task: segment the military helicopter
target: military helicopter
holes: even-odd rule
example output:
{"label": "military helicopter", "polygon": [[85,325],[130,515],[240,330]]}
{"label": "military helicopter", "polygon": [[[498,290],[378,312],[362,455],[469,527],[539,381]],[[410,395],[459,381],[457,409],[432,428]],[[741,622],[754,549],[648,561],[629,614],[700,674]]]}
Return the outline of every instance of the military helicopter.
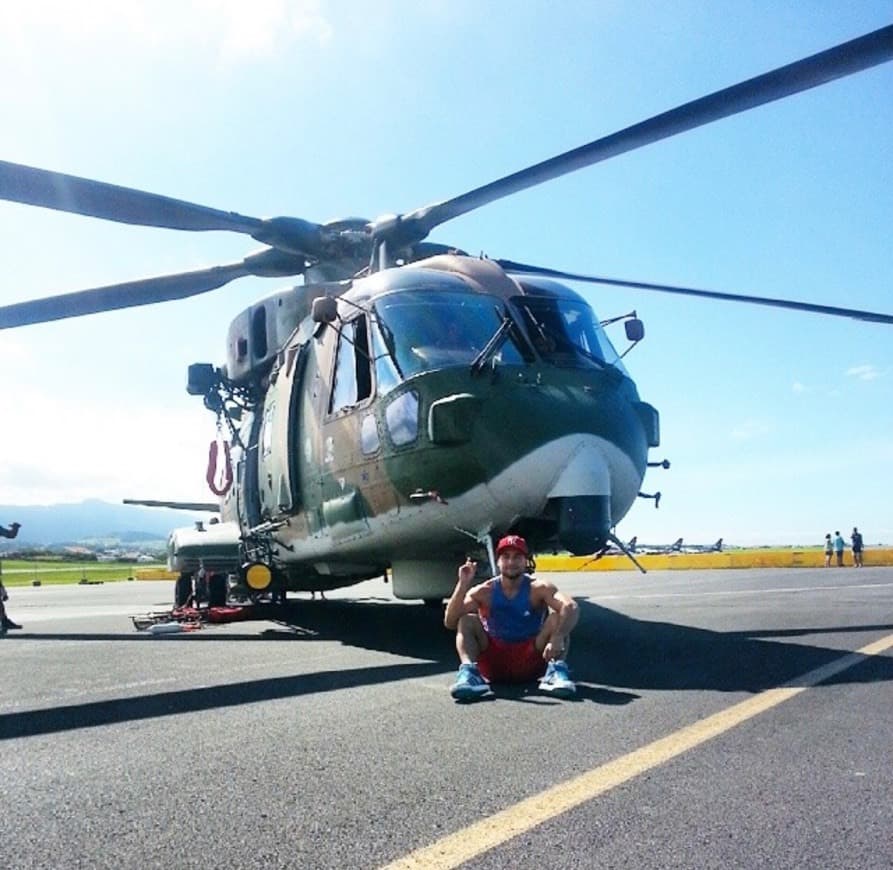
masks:
{"label": "military helicopter", "polygon": [[209,482],[219,497],[220,522],[173,533],[171,564],[183,573],[203,568],[239,569],[243,583],[254,594],[328,590],[388,573],[396,597],[439,602],[454,586],[456,565],[469,551],[493,561],[493,538],[508,532],[524,535],[534,549],[596,555],[612,543],[624,550],[613,530],[639,496],[649,465],[649,451],[660,445],[659,412],[642,399],[604,327],[622,321],[631,346],[645,336],[636,312],[604,322],[565,281],[596,283],[892,323],[893,315],[803,302],[574,274],[517,261],[469,256],[451,246],[425,241],[438,226],[503,197],[654,142],[855,73],[893,58],[892,26],[724,89],[454,197],[399,215],[343,219],[321,224],[294,217],[256,218],[146,192],[12,163],[0,162],[0,199],[124,223],[194,231],[226,230],[247,235],[265,246],[237,263],[107,286],[0,307],[0,329],[177,299],[211,291],[243,276],[303,276],[303,284],[274,292],[238,314],[228,330],[225,365],[190,365],[186,387],[218,418],[221,436],[209,456]]}

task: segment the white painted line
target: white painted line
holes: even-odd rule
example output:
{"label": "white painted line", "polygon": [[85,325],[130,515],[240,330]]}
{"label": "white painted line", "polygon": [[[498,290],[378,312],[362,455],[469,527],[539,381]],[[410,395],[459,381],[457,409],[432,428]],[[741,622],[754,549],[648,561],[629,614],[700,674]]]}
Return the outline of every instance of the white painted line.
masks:
{"label": "white painted line", "polygon": [[871,583],[865,584],[823,586],[789,587],[779,587],[767,589],[739,590],[727,590],[695,591],[631,594],[596,595],[592,596],[595,601],[670,598],[724,597],[745,596],[759,596],[771,594],[784,594],[829,591],[841,591],[857,589],[879,589],[893,587],[893,583]]}

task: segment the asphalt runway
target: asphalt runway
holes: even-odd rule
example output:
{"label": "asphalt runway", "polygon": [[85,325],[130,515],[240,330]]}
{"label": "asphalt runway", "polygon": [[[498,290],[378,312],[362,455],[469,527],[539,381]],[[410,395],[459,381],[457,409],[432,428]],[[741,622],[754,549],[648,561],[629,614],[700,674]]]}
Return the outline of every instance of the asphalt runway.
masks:
{"label": "asphalt runway", "polygon": [[0,862],[7,868],[365,868],[392,867],[681,868],[772,867],[872,868],[893,866],[893,568],[549,574],[581,604],[570,657],[579,697],[570,703],[538,695],[532,687],[498,691],[494,700],[459,706],[447,694],[455,672],[453,641],[435,610],[394,600],[380,580],[331,594],[327,602],[295,598],[287,620],[213,626],[197,632],[155,637],[134,630],[130,617],[168,607],[173,593],[168,583],[144,582],[10,589],[9,614],[25,627],[0,639],[0,772],[4,818]]}

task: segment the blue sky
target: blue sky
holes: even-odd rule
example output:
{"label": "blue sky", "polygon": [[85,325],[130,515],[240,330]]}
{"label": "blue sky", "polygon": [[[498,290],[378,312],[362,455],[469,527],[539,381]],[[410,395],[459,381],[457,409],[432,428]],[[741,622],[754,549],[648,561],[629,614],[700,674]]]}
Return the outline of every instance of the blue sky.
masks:
{"label": "blue sky", "polygon": [[[1,158],[151,191],[249,215],[295,215],[315,221],[404,211],[452,196],[687,101],[891,23],[893,2],[692,2],[375,2],[183,0],[137,4],[39,1],[4,10],[0,36]],[[480,209],[435,230],[432,241],[567,270],[893,312],[893,63],[636,151]],[[868,543],[893,542],[893,327],[628,290],[582,289],[603,318],[637,309],[647,337],[625,360],[642,396],[661,410],[663,443],[651,458],[672,460],[671,471],[650,471],[643,489],[664,493],[659,511],[643,501],[620,523],[619,535],[653,541],[817,544],[828,530],[862,528]],[[185,393],[186,366],[195,361],[222,362],[227,324],[251,301],[289,282],[245,279],[196,299],[0,333],[5,401],[0,432],[0,504],[136,497],[204,500],[207,445],[214,433],[214,418]],[[194,234],[126,226],[0,202],[1,300],[7,302],[242,259],[257,244],[236,234]]]}

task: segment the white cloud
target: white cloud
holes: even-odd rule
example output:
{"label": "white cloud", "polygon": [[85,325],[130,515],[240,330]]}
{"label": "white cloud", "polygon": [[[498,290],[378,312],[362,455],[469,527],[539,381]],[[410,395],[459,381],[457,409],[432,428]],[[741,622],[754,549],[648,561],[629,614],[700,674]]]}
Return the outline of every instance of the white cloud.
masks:
{"label": "white cloud", "polygon": [[797,394],[801,394],[807,392],[807,387],[801,382],[798,381],[793,383],[792,387],[792,391]]}
{"label": "white cloud", "polygon": [[846,373],[849,377],[854,377],[860,380],[869,381],[874,380],[880,377],[882,372],[871,364],[861,364],[863,365],[854,366],[848,369]]}
{"label": "white cloud", "polygon": [[131,402],[112,401],[101,406],[90,406],[75,394],[51,399],[36,390],[23,387],[9,389],[9,414],[4,417],[0,458],[0,501],[5,503],[42,504],[93,498],[115,501],[127,497],[193,501],[212,500],[204,481],[208,444],[214,433],[213,420],[198,413],[141,403],[138,396]]}
{"label": "white cloud", "polygon": [[33,0],[29,3],[6,4],[3,14],[3,26],[0,30],[0,54],[32,57],[62,50],[70,51],[74,43],[80,51],[92,48],[101,51],[124,46],[130,55],[142,51],[154,55],[188,45],[190,54],[206,51],[224,63],[246,62],[288,51],[296,42],[311,41],[321,45],[332,39],[333,27],[324,12],[321,0],[195,0],[155,0],[151,3],[123,3],[118,0],[85,0],[76,4],[64,0]]}
{"label": "white cloud", "polygon": [[733,428],[730,434],[732,439],[738,441],[749,441],[767,435],[771,430],[771,426],[764,421],[751,418],[742,422]]}
{"label": "white cloud", "polygon": [[319,0],[253,0],[249,3],[239,0],[198,0],[198,7],[206,9],[209,20],[216,20],[219,28],[219,56],[222,61],[236,61],[271,56],[284,49],[291,43],[307,40],[323,45],[332,38],[332,25],[323,14]]}

